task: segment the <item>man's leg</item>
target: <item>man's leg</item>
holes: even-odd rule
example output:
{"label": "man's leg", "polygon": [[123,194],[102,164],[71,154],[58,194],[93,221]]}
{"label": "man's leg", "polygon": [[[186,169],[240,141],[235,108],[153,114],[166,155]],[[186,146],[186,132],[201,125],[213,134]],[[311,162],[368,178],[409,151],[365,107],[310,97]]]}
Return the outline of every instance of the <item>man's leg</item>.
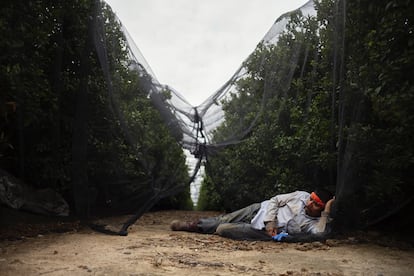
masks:
{"label": "man's leg", "polygon": [[253,218],[260,208],[261,204],[259,203],[255,203],[246,207],[227,214],[221,215],[216,217],[208,218],[204,218],[200,219],[197,225],[202,233],[212,234],[216,232],[217,227],[221,224],[226,223],[237,223],[241,222],[250,223],[251,219]]}
{"label": "man's leg", "polygon": [[186,221],[174,220],[170,223],[170,226],[171,230],[176,231],[199,232],[201,232],[199,228],[198,227],[198,221]]}
{"label": "man's leg", "polygon": [[240,222],[242,223],[225,223],[218,226],[216,230],[216,234],[225,237],[237,240],[254,240],[267,241],[272,239],[267,233],[267,232],[263,230],[259,230],[252,228],[250,223],[246,223]]}
{"label": "man's leg", "polygon": [[227,214],[221,215],[216,217],[202,218],[195,222],[189,222],[173,221],[171,224],[171,229],[175,231],[184,231],[197,232],[201,233],[210,234],[214,233],[219,225],[223,223],[237,223],[241,222],[250,223],[251,219],[253,218],[260,208],[261,204],[260,203],[256,203],[250,205],[246,207]]}

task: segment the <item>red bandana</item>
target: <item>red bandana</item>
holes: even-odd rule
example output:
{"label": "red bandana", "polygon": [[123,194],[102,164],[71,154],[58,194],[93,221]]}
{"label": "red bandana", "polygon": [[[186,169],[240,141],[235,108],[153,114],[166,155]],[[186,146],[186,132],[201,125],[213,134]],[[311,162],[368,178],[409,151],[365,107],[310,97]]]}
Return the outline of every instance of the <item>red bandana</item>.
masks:
{"label": "red bandana", "polygon": [[315,194],[317,193],[312,192],[310,196],[313,201],[314,201],[323,208],[325,205],[325,203]]}

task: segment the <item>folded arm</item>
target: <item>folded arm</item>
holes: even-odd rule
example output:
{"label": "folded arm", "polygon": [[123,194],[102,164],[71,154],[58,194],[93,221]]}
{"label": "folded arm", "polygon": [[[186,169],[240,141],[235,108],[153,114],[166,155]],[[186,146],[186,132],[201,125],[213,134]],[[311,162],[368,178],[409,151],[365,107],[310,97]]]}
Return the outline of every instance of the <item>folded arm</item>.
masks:
{"label": "folded arm", "polygon": [[317,223],[312,231],[313,234],[320,234],[325,232],[327,224],[330,222],[330,214],[332,206],[335,200],[335,197],[334,197],[326,203],[324,211],[322,211],[321,216],[318,223]]}
{"label": "folded arm", "polygon": [[296,191],[291,193],[277,195],[271,198],[269,201],[266,212],[264,218],[265,229],[270,236],[273,236],[277,234],[277,216],[279,208],[285,206],[289,200],[298,196],[300,192]]}

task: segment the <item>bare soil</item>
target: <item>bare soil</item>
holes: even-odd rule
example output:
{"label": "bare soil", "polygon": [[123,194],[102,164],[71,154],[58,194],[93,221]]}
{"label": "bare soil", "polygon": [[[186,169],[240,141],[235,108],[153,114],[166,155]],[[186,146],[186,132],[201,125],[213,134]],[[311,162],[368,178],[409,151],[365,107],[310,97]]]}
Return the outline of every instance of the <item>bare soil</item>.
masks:
{"label": "bare soil", "polygon": [[[169,222],[174,219],[182,219],[186,220],[217,214],[209,212],[181,211],[160,211],[147,213],[131,226],[127,236],[115,236],[97,232],[75,220],[42,220],[34,216],[23,215],[15,213],[11,215],[2,209],[0,213],[1,222],[0,241],[0,275],[241,275],[383,275],[414,275],[414,251],[411,245],[386,239],[378,234],[368,233],[328,240],[324,242],[298,243],[258,242],[236,241],[212,235],[183,232],[174,232],[169,229]],[[108,218],[101,222],[117,228],[128,218],[124,216]]]}

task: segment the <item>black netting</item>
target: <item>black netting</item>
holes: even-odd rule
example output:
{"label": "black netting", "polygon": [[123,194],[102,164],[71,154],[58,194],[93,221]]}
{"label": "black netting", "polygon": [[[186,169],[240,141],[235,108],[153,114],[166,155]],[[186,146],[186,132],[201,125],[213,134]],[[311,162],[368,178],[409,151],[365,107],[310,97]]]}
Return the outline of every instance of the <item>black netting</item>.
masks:
{"label": "black netting", "polygon": [[[244,60],[231,78],[199,106],[191,106],[179,92],[159,81],[123,25],[104,1],[86,1],[78,7],[64,1],[25,4],[8,0],[3,12],[7,23],[2,30],[4,36],[2,63],[2,93],[1,167],[38,188],[48,187],[62,193],[69,202],[72,210],[84,217],[135,212],[128,220],[113,229],[102,224],[93,224],[95,228],[109,233],[126,234],[129,226],[144,213],[167,198],[184,201],[180,196],[188,197],[190,182],[203,177],[199,205],[204,208],[232,210],[278,193],[300,189],[327,188],[336,194],[336,229],[361,228],[378,224],[407,213],[412,208],[413,136],[413,84],[409,74],[413,68],[413,6],[411,1],[378,1],[324,1],[308,1],[300,8],[279,17],[252,54]],[[410,222],[399,219],[399,226]],[[21,30],[31,29],[31,35]]]}

